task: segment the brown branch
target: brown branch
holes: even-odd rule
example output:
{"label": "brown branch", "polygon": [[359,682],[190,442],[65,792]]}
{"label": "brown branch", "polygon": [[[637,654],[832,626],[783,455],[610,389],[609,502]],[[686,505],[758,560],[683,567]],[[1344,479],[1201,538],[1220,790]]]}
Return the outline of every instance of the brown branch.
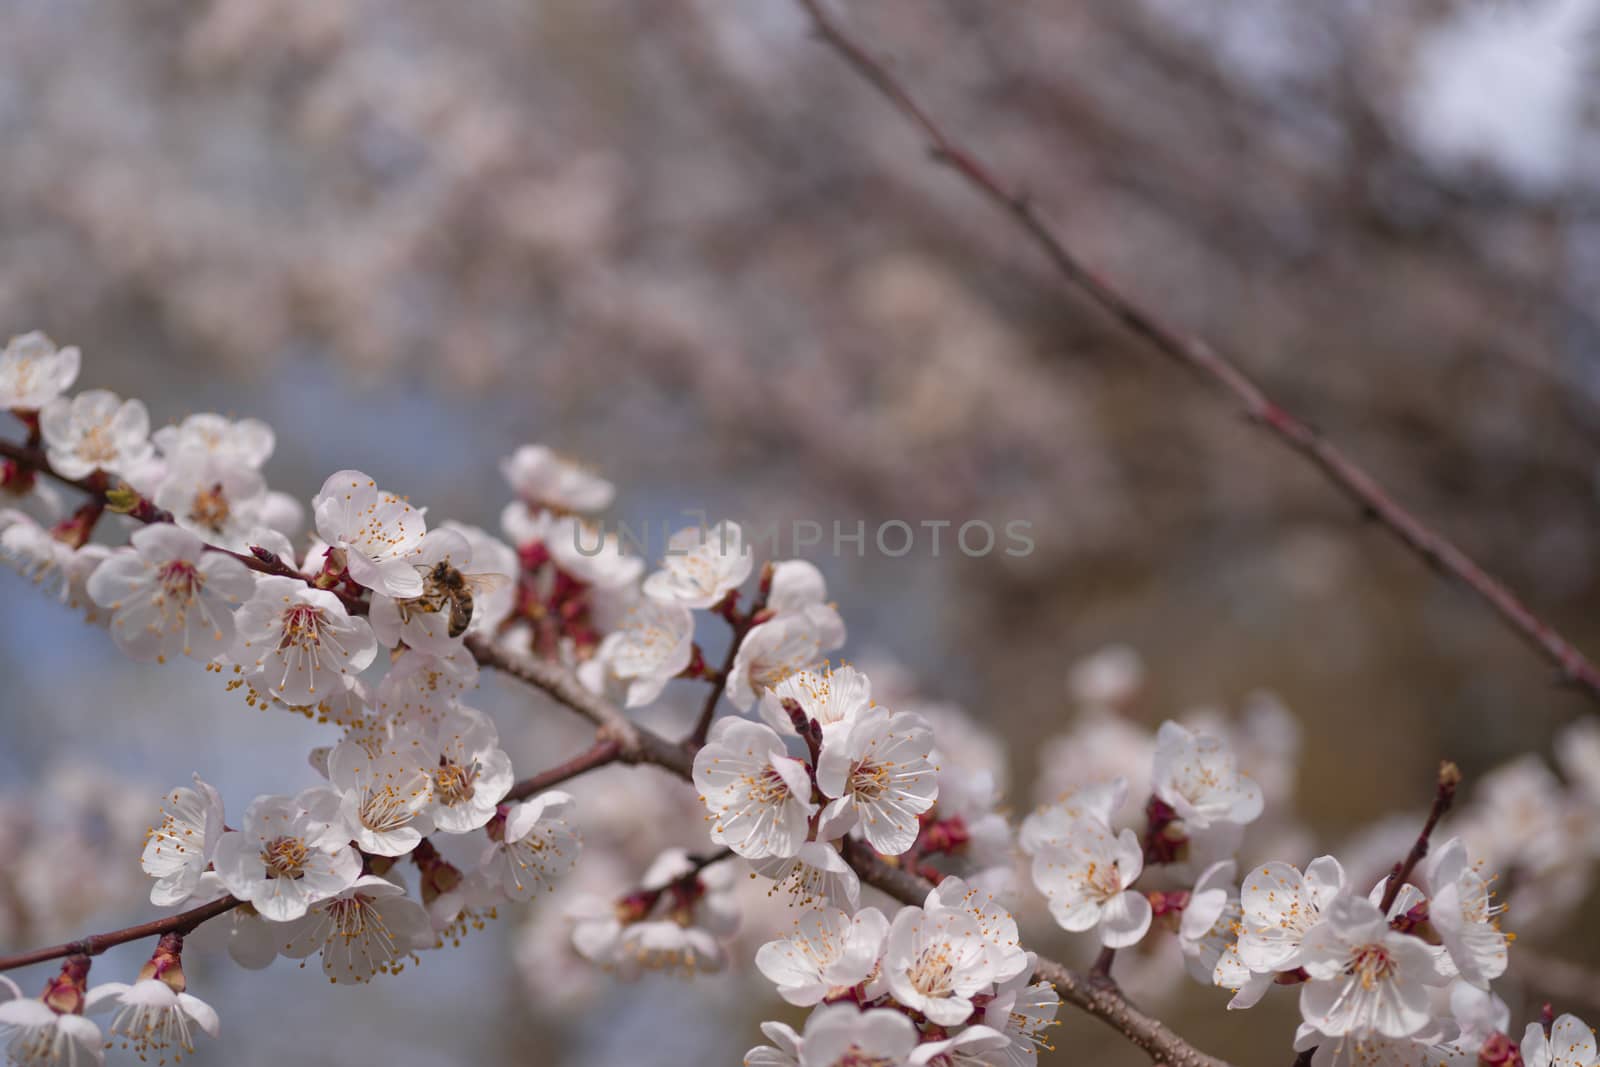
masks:
{"label": "brown branch", "polygon": [[[106,505],[112,489],[106,487],[104,476],[98,473],[86,479],[68,478],[55,470],[42,450],[0,440],[0,455],[60,483],[84,492],[102,505]],[[273,557],[265,558],[254,553],[242,553],[204,542],[204,550],[231,557],[256,572],[274,576],[295,578],[315,588],[322,588],[310,578]],[[171,523],[175,519],[170,513],[155,507],[139,496],[137,508],[130,512],[117,512],[144,523]],[[366,600],[338,588],[326,589],[337,596],[352,614],[366,614],[368,607]]]}
{"label": "brown branch", "polygon": [[1386,914],[1394,903],[1401,889],[1418,863],[1427,855],[1432,834],[1443,815],[1450,808],[1461,779],[1460,771],[1453,762],[1443,761],[1439,768],[1434,799],[1428,815],[1423,826],[1405,859],[1395,864],[1388,877],[1379,910]]}
{"label": "brown branch", "polygon": [[510,653],[480,635],[466,637],[466,647],[480,665],[496,669],[546,693],[557,701],[588,719],[598,727],[601,741],[610,740],[619,746],[619,759],[631,763],[640,762],[639,732],[623,712],[583,686],[568,668],[551,661]]}
{"label": "brown branch", "polygon": [[824,11],[822,0],[796,0],[809,14],[819,35],[928,139],[934,159],[953,169],[988,200],[1006,213],[1069,283],[1164,356],[1184,366],[1232,398],[1249,419],[1314,466],[1335,487],[1434,569],[1464,584],[1509,627],[1559,668],[1563,681],[1581,690],[1592,700],[1600,701],[1600,669],[1502,583],[1449,541],[1393,499],[1375,479],[1309,425],[1273,401],[1245,373],[1198,338],[1184,334],[1083,264],[1043,219],[1028,199],[999,178],[978,156],[951,137],[888,70]]}
{"label": "brown branch", "polygon": [[0,972],[73,955],[96,955],[116,945],[171,933],[187,935],[204,922],[229,912],[242,902],[231,896],[227,896],[195,908],[160,919],[106,933],[91,935],[78,940],[0,958]]}
{"label": "brown branch", "polygon": [[704,744],[721,698],[725,694],[729,676],[744,640],[757,623],[765,610],[771,587],[773,573],[770,562],[763,567],[757,595],[749,611],[739,615],[734,607],[738,591],[732,591],[719,607],[732,626],[733,630],[722,667],[712,679],[712,685],[695,725],[684,744],[696,747]]}
{"label": "brown branch", "polygon": [[504,799],[519,802],[589,771],[619,761],[622,749],[618,742],[607,737],[596,741],[592,747],[569,760],[527,779],[515,783]]}

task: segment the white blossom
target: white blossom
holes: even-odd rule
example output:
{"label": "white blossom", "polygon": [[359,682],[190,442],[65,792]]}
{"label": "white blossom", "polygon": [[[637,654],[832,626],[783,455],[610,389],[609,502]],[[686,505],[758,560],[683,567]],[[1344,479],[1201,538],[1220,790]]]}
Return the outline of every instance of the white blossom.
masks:
{"label": "white blossom", "polygon": [[425,810],[432,801],[432,768],[424,764],[424,749],[416,739],[405,734],[370,745],[351,737],[334,746],[327,759],[327,774],[332,788],[339,793],[345,834],[366,854],[389,857],[407,855],[432,828],[432,823]]}
{"label": "white blossom", "polygon": [[40,413],[40,424],[48,459],[56,472],[67,478],[85,478],[97,470],[128,478],[152,457],[153,449],[148,439],[149,427],[148,413],[143,403],[137,399],[123,400],[107,390],[87,390],[70,399],[58,397],[46,404]]}
{"label": "white blossom", "polygon": [[1235,946],[1242,912],[1233,881],[1237,866],[1231,859],[1210,865],[1195,883],[1180,920],[1179,942],[1189,974],[1196,980],[1206,984],[1214,984],[1222,957]]}
{"label": "white blossom", "polygon": [[176,787],[167,794],[161,812],[161,824],[150,830],[141,857],[144,872],[157,880],[150,893],[151,903],[160,906],[172,906],[184,903],[196,894],[207,867],[211,862],[224,826],[224,807],[218,791],[195,774],[194,788]]}
{"label": "white blossom", "polygon": [[1216,823],[1249,824],[1261,815],[1263,804],[1261,786],[1238,772],[1234,755],[1226,743],[1215,737],[1193,733],[1178,723],[1167,721],[1159,728],[1153,760],[1152,792],[1172,809],[1189,830],[1204,830]]}
{"label": "white blossom", "polygon": [[39,411],[66,391],[75,381],[80,370],[81,354],[77,346],[60,349],[42,332],[34,331],[11,337],[0,356],[0,408],[16,411]]}
{"label": "white blossom", "polygon": [[1595,1067],[1600,1060],[1594,1031],[1574,1014],[1564,1014],[1554,1021],[1550,1034],[1546,1034],[1539,1023],[1529,1023],[1521,1043],[1521,1051],[1525,1067]]}
{"label": "white blossom", "polygon": [[694,755],[693,780],[713,818],[711,839],[750,859],[793,856],[807,836],[809,818],[818,810],[811,800],[811,781],[805,764],[787,755],[783,740],[767,725],[736,718],[726,718],[716,721],[706,744]]}
{"label": "white blossom", "polygon": [[258,796],[247,809],[240,829],[223,834],[214,853],[215,870],[231,894],[250,903],[265,918],[277,923],[301,918],[312,904],[337,895],[354,884],[362,869],[359,855],[349,844],[349,835],[338,813],[338,796],[325,788],[315,788],[294,796]]}
{"label": "white blossom", "polygon": [[1419,939],[1392,930],[1383,912],[1367,899],[1343,893],[1326,906],[1321,920],[1306,933],[1300,952],[1300,964],[1311,978],[1301,988],[1300,1005],[1305,1021],[1327,1036],[1378,1034],[1389,1038],[1404,1038],[1415,1034],[1432,1021],[1429,988],[1444,984],[1431,949]]}
{"label": "white blossom", "polygon": [[341,470],[328,477],[312,503],[318,535],[332,547],[345,551],[350,578],[363,586],[397,599],[419,596],[424,592],[423,578],[415,566],[413,556],[426,531],[423,513],[398,496],[380,491],[373,480],[360,471]]}
{"label": "white blossom", "polygon": [[233,608],[255,592],[255,577],[240,561],[216,552],[207,552],[197,536],[170,524],[158,523],[139,528],[130,536],[131,547],[115,550],[97,567],[88,580],[87,591],[95,603],[111,613],[110,631],[117,644],[132,660],[164,662],[169,657],[181,654],[208,662],[230,649],[236,635]]}
{"label": "white blossom", "polygon": [[303,523],[304,513],[299,502],[283,493],[270,491],[258,471],[238,463],[226,461],[205,453],[184,453],[169,463],[154,494],[154,503],[173,514],[175,522],[208,542],[235,551],[247,551],[257,530],[266,529],[285,535],[296,532]]}
{"label": "white blossom", "polygon": [[679,603],[691,608],[710,608],[748,579],[753,564],[749,549],[744,545],[742,530],[736,523],[724,521],[709,528],[689,527],[671,536],[661,569],[645,579],[644,591],[647,596]]}
{"label": "white blossom", "polygon": [[1345,886],[1344,871],[1335,858],[1326,855],[1310,863],[1303,874],[1291,864],[1274,861],[1253,869],[1244,879],[1239,893],[1242,913],[1238,952],[1241,962],[1254,973],[1273,973],[1293,970],[1302,965],[1302,944],[1307,933],[1320,919],[1324,911]]}
{"label": "white blossom", "polygon": [[0,974],[0,994],[7,994],[11,998],[0,1002],[0,1039],[4,1039],[9,1062],[20,1067],[77,1067],[83,1063],[101,1064],[104,1060],[102,1032],[96,1023],[77,1012],[59,1012],[39,998],[24,998],[12,981]]}
{"label": "white blossom", "polygon": [[153,431],[152,439],[158,449],[169,459],[203,456],[215,459],[226,465],[259,471],[275,450],[275,434],[270,425],[257,419],[247,418],[235,421],[214,413],[193,413],[176,426],[165,426]]}
{"label": "white blossom", "polygon": [[219,1016],[210,1005],[186,991],[176,990],[162,978],[144,978],[130,985],[114,982],[95,987],[88,994],[85,1007],[87,1012],[116,1011],[108,1028],[112,1037],[122,1037],[124,1047],[132,1047],[142,1060],[151,1052],[163,1055],[170,1049],[175,1050],[175,1059],[194,1051],[193,1035],[196,1028],[215,1038],[219,1030]]}
{"label": "white blossom", "polygon": [[529,899],[537,892],[554,890],[557,881],[572,871],[580,855],[581,839],[568,820],[574,799],[563,791],[551,790],[524,802],[510,805],[499,831],[491,831],[491,840],[480,860],[480,870],[511,899],[521,901]]}
{"label": "white blossom", "polygon": [[818,1007],[808,1019],[801,1035],[799,1064],[803,1067],[855,1067],[861,1065],[906,1063],[919,1042],[917,1029],[905,1015],[888,1009],[870,1009],[864,1012],[851,1003]]}
{"label": "white blossom", "polygon": [[349,614],[340,598],[330,591],[310,587],[298,579],[275,576],[256,577],[254,593],[235,615],[237,643],[233,658],[260,675],[260,684],[267,692],[290,706],[306,706],[344,690],[348,680],[372,663],[378,647],[366,619]]}
{"label": "white blossom", "polygon": [[1499,928],[1497,917],[1502,908],[1493,904],[1488,882],[1469,861],[1466,848],[1459,838],[1451,838],[1430,857],[1422,875],[1430,891],[1428,915],[1459,975],[1474,986],[1487,990],[1489,982],[1505,972],[1508,961],[1508,937]]}
{"label": "white blossom", "polygon": [[694,641],[694,620],[690,609],[680,604],[645,598],[630,611],[621,629],[606,635],[593,657],[582,664],[578,672],[580,679],[592,691],[616,699],[630,708],[648,705],[656,699],[669,681],[681,674],[691,663]]}
{"label": "white blossom", "polygon": [[993,981],[1005,982],[1031,971],[1035,961],[1022,947],[1017,921],[990,893],[956,876],[947,876],[928,894],[923,909],[930,912],[943,908],[964,911],[974,919],[989,954]]}
{"label": "white blossom", "polygon": [[555,452],[545,445],[522,445],[511,455],[500,460],[501,473],[514,492],[529,504],[562,512],[588,513],[603,510],[609,506],[614,496],[614,487],[610,482]]}
{"label": "white blossom", "polygon": [[890,929],[881,966],[882,975],[889,990],[900,1004],[924,1014],[933,1023],[949,1027],[965,1022],[974,1011],[973,996],[988,989],[994,982],[994,966],[990,950],[976,919],[966,911],[944,907],[929,910],[908,905],[896,914]]}
{"label": "white blossom", "polygon": [[823,794],[831,800],[821,815],[824,837],[858,829],[874,849],[886,855],[897,855],[912,847],[919,830],[918,816],[932,807],[937,794],[937,773],[928,758],[934,744],[933,733],[923,718],[913,712],[890,713],[884,708],[874,708],[861,715],[843,732],[824,739],[817,767],[817,782]]}
{"label": "white blossom", "polygon": [[832,907],[804,911],[794,920],[787,937],[765,943],[756,953],[755,964],[762,974],[775,984],[781,997],[793,1005],[812,1006],[833,992],[865,982],[875,970],[890,926],[886,917],[876,908],[865,908],[853,915]]}
{"label": "white blossom", "polygon": [[787,895],[790,905],[797,907],[831,906],[853,913],[860,903],[860,877],[831,843],[817,841],[803,842],[793,857],[772,857],[751,861],[756,873],[773,881],[772,894]]}
{"label": "white blossom", "polygon": [[798,703],[808,718],[819,723],[825,738],[846,729],[872,706],[870,682],[866,675],[851,666],[795,671],[761,694],[760,713],[763,719],[782,735],[792,735],[795,731],[791,718],[783,707],[783,700],[792,699]]}
{"label": "white blossom", "polygon": [[477,589],[508,589],[513,585],[512,572],[480,572],[471,542],[460,532],[443,526],[425,533],[407,557],[424,583],[420,596],[398,599],[374,592],[368,617],[376,638],[387,647],[395,647],[403,642],[412,648],[433,652],[445,652],[456,645],[460,636],[451,637],[452,591],[434,577],[435,568],[442,566],[459,574],[464,590],[472,599],[472,609],[468,616],[468,624],[477,611]]}
{"label": "white blossom", "polygon": [[1087,816],[1075,822],[1063,838],[1037,849],[1032,860],[1033,883],[1047,898],[1052,917],[1067,931],[1080,932],[1098,928],[1101,944],[1113,948],[1129,947],[1141,940],[1152,922],[1152,907],[1144,895],[1129,888],[1143,871],[1143,851],[1133,831],[1124,828],[1117,836],[1097,818]]}
{"label": "white blossom", "polygon": [[324,974],[335,983],[363,983],[377,974],[398,972],[408,954],[434,944],[433,928],[423,907],[406,896],[403,888],[381,877],[364,874],[340,892],[314,904],[282,933],[281,955],[302,960],[320,952]]}
{"label": "white blossom", "polygon": [[480,711],[459,704],[442,716],[420,748],[423,762],[433,776],[431,799],[427,811],[438,831],[454,834],[467,833],[488,823],[514,782],[511,760],[499,746],[498,732],[492,720]]}
{"label": "white blossom", "polygon": [[817,666],[825,653],[839,647],[844,641],[842,628],[835,625],[837,614],[826,605],[811,605],[801,611],[776,617],[752,627],[739,647],[726,681],[726,692],[731,702],[742,711],[748,711],[764,693],[798,671]]}
{"label": "white blossom", "polygon": [[1033,1067],[1037,1062],[1039,1048],[1048,1046],[1043,1035],[1055,1023],[1060,1004],[1059,996],[1048,982],[1029,982],[1037,959],[1029,952],[1025,970],[1012,978],[998,982],[994,996],[984,1007],[980,1018],[983,1024],[1004,1034],[1010,1040],[1007,1045],[994,1051],[987,1062],[993,1067]]}

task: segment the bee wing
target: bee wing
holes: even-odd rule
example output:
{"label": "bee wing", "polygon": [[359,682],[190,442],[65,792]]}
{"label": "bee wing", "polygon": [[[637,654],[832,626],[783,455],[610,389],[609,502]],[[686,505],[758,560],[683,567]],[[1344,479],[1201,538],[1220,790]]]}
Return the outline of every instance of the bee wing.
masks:
{"label": "bee wing", "polygon": [[510,576],[495,572],[463,575],[465,585],[473,594],[489,594],[506,587],[512,580]]}

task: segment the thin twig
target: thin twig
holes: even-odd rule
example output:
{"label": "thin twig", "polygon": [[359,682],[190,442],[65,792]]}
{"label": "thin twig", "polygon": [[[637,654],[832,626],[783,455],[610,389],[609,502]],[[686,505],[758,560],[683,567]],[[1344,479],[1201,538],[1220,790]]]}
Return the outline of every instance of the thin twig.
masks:
{"label": "thin twig", "polygon": [[772,567],[770,563],[763,567],[757,595],[747,613],[737,614],[734,608],[737,592],[730,592],[723,606],[733,628],[728,648],[721,669],[711,680],[711,687],[695,725],[684,744],[697,748],[705,743],[721,697],[725,694],[729,678],[743,642],[765,611],[772,583]]}
{"label": "thin twig", "polygon": [[1375,479],[1309,425],[1269,398],[1245,373],[1198,338],[1182,333],[1083,264],[1042,218],[1029,199],[1000,179],[977,155],[952,138],[887,69],[825,12],[821,0],[796,0],[810,14],[818,34],[928,139],[934,159],[951,168],[985,197],[1008,214],[1066,280],[1158,352],[1193,371],[1231,397],[1249,419],[1321,471],[1327,480],[1434,569],[1461,582],[1523,639],[1557,666],[1563,681],[1583,691],[1591,700],[1600,701],[1600,669],[1502,583],[1449,541],[1393,499]]}
{"label": "thin twig", "polygon": [[1416,866],[1427,855],[1431,837],[1439,821],[1451,806],[1462,776],[1453,762],[1443,761],[1439,768],[1434,799],[1428,815],[1423,826],[1405,859],[1395,864],[1389,875],[1379,909],[1387,914]]}

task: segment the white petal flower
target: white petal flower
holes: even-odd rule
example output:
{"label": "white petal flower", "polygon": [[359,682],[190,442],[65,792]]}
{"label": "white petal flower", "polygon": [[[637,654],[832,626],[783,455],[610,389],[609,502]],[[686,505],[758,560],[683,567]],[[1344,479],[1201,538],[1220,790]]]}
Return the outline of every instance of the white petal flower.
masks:
{"label": "white petal flower", "polygon": [[1140,941],[1152,922],[1152,907],[1143,895],[1128,888],[1143,871],[1143,851],[1134,833],[1126,828],[1117,836],[1095,818],[1082,818],[1062,841],[1044,846],[1035,853],[1032,866],[1033,883],[1046,896],[1052,916],[1066,931],[1079,932],[1097,928],[1103,945],[1114,948],[1127,947]]}
{"label": "white petal flower", "polygon": [[348,678],[363,671],[376,657],[377,645],[366,619],[350,615],[337,595],[289,577],[257,577],[253,596],[236,612],[237,646],[233,657],[248,668],[259,671],[263,690],[290,706],[314,705],[323,697],[342,692]]}
{"label": "white petal flower", "polygon": [[776,857],[753,861],[752,866],[758,875],[773,880],[771,894],[786,894],[792,907],[830,906],[853,913],[860,903],[860,878],[834,846],[825,842],[812,841],[801,844],[794,857]]}
{"label": "white petal flower", "polygon": [[318,535],[330,545],[346,552],[350,577],[361,585],[397,599],[422,595],[425,585],[411,558],[426,531],[423,513],[396,495],[379,491],[374,481],[360,471],[342,470],[330,476],[312,502]]}
{"label": "white petal flower", "polygon": [[717,972],[726,966],[727,955],[722,943],[738,926],[738,912],[731,890],[733,875],[728,864],[713,864],[690,878],[695,866],[683,849],[675,848],[663,851],[643,877],[643,889],[629,900],[643,903],[640,911],[623,923],[616,901],[592,900],[574,908],[573,944],[581,955],[616,972],[619,977],[630,980],[649,970],[684,975]]}
{"label": "white petal flower", "polygon": [[810,816],[818,809],[811,801],[811,782],[805,763],[788,756],[782,740],[768,725],[729,717],[715,722],[707,743],[694,755],[693,780],[714,820],[710,838],[747,858],[792,857],[806,838]]}
{"label": "white petal flower", "polygon": [[[540,537],[554,563],[566,574],[584,584],[606,591],[634,590],[645,568],[644,560],[627,552],[623,542],[617,533],[607,533],[594,525],[570,515],[545,520],[524,529],[544,531]],[[512,504],[503,520],[522,505]]]}
{"label": "white petal flower", "polygon": [[805,670],[795,671],[761,694],[760,713],[763,719],[781,734],[790,735],[795,732],[790,716],[782,709],[785,698],[795,700],[810,719],[820,723],[825,738],[847,728],[872,706],[870,682],[866,675],[852,667],[843,666],[837,669]]}
{"label": "white petal flower", "polygon": [[1476,1054],[1469,1054],[1431,1039],[1386,1037],[1380,1034],[1331,1036],[1323,1034],[1304,1023],[1297,1032],[1293,1048],[1300,1052],[1316,1049],[1310,1060],[1312,1067],[1471,1067],[1478,1062]]}
{"label": "white petal flower", "polygon": [[824,738],[817,769],[817,782],[825,796],[835,799],[823,811],[824,836],[832,836],[857,827],[876,851],[890,856],[904,853],[915,841],[919,828],[918,816],[932,807],[937,794],[937,774],[928,757],[934,745],[933,732],[922,717],[909,711],[891,715],[885,708],[874,708],[858,717],[846,732]]}
{"label": "white petal flower", "polygon": [[1262,790],[1254,781],[1238,772],[1234,755],[1224,741],[1214,737],[1196,734],[1175,722],[1166,721],[1158,732],[1152,772],[1152,792],[1171,808],[1190,830],[1203,830],[1217,823],[1248,824],[1260,816],[1263,807]]}
{"label": "white petal flower", "polygon": [[498,831],[491,825],[491,841],[480,860],[480,870],[512,900],[527,901],[537,892],[554,890],[557,882],[573,870],[581,850],[581,839],[568,820],[574,799],[564,791],[552,790],[527,801],[510,806]]}
{"label": "white petal flower", "polygon": [[1428,915],[1460,977],[1481,989],[1487,989],[1490,981],[1504,973],[1508,962],[1508,937],[1499,929],[1497,917],[1502,908],[1493,904],[1488,882],[1469,861],[1466,848],[1459,838],[1451,838],[1429,858],[1423,879],[1430,890]]}
{"label": "white petal flower", "polygon": [[219,1016],[210,1005],[189,993],[176,991],[161,978],[146,978],[131,984],[107,983],[89,991],[85,1010],[92,1012],[115,1010],[108,1032],[114,1037],[121,1037],[123,1048],[132,1048],[143,1061],[150,1053],[157,1053],[164,1063],[167,1050],[174,1050],[175,1060],[194,1051],[194,1033],[197,1029],[215,1038],[219,1029]]}
{"label": "white petal flower", "polygon": [[723,520],[711,528],[689,527],[671,536],[661,570],[652,574],[645,580],[644,591],[647,596],[679,603],[691,608],[710,608],[748,579],[753,564],[750,551],[744,544],[742,530],[737,524]]}
{"label": "white petal flower", "polygon": [[9,1062],[20,1067],[75,1067],[87,1063],[100,1064],[104,1062],[103,1039],[99,1026],[81,1014],[58,1013],[38,998],[19,998],[0,1003],[0,1037],[6,1040],[6,1050]]}
{"label": "white petal flower", "polygon": [[457,705],[442,717],[423,746],[423,760],[433,776],[433,789],[428,813],[439,831],[452,834],[467,833],[487,824],[514,782],[511,760],[499,746],[497,729],[491,719],[476,709]]}
{"label": "white petal flower", "polygon": [[743,1060],[744,1067],[798,1067],[801,1042],[801,1036],[786,1024],[771,1021],[761,1023],[761,1030],[772,1044],[753,1048],[747,1051]]}
{"label": "white petal flower", "polygon": [[952,1036],[923,1042],[913,1051],[907,1062],[910,1067],[987,1067],[1012,1044],[1011,1038],[999,1031],[982,1024],[974,1024],[964,1028]]}
{"label": "white petal flower", "polygon": [[941,1026],[956,1026],[966,1021],[975,1009],[971,998],[994,984],[994,969],[990,951],[976,920],[964,910],[942,908],[928,911],[913,906],[902,908],[895,917],[889,933],[880,970],[891,993],[900,1004],[924,1014],[930,1021]]}
{"label": "white petal flower", "polygon": [[0,409],[19,411],[38,411],[58,397],[75,382],[80,368],[81,354],[77,346],[60,349],[42,332],[34,331],[11,338],[0,355]]}
{"label": "white petal flower", "polygon": [[530,505],[545,507],[556,511],[585,513],[603,510],[609,506],[614,496],[613,484],[543,445],[522,445],[510,456],[500,460],[501,473],[515,493]]}
{"label": "white petal flower", "polygon": [[792,931],[784,938],[766,943],[757,951],[755,962],[760,972],[777,986],[779,994],[789,1003],[802,1006],[814,1005],[834,991],[852,988],[868,979],[876,968],[890,926],[887,918],[875,908],[865,908],[853,916],[834,907],[804,911],[794,922]]}
{"label": "white petal flower", "polygon": [[1335,858],[1326,855],[1312,862],[1303,874],[1291,865],[1275,861],[1256,868],[1247,875],[1241,886],[1242,929],[1238,941],[1238,957],[1251,972],[1270,973],[1293,970],[1301,965],[1301,948],[1305,935],[1319,920],[1323,911],[1346,885],[1343,869]]}
{"label": "white petal flower", "polygon": [[283,933],[282,955],[302,960],[320,952],[325,975],[334,983],[364,983],[379,973],[398,973],[405,958],[417,950],[433,946],[435,939],[427,913],[419,903],[408,898],[403,888],[383,878],[366,874],[336,895],[315,904]]}
{"label": "white petal flower", "polygon": [[233,895],[251,903],[263,918],[279,923],[301,918],[312,904],[332,897],[350,887],[360,875],[361,861],[338,814],[338,796],[324,787],[305,791],[295,797],[260,796],[247,808],[240,831],[225,833],[218,842],[213,861],[217,874]]}
{"label": "white petal flower", "polygon": [[930,912],[943,908],[964,911],[976,921],[978,930],[988,949],[994,982],[1005,982],[1032,971],[1035,961],[1021,946],[1021,938],[1016,920],[990,893],[955,876],[947,876],[928,894],[923,909]]}
{"label": "white petal flower", "polygon": [[897,1065],[906,1063],[919,1042],[918,1031],[909,1018],[900,1012],[881,1008],[862,1011],[853,1004],[836,1004],[817,1008],[807,1020],[800,1042],[799,1064],[803,1067],[856,1067],[860,1065]]}
{"label": "white petal flower", "polygon": [[1300,1006],[1305,1021],[1326,1036],[1377,1034],[1401,1039],[1416,1034],[1432,1021],[1429,987],[1445,984],[1429,947],[1419,939],[1391,930],[1384,914],[1367,899],[1341,893],[1324,910],[1322,920],[1307,932],[1301,950],[1301,964],[1311,978],[1301,989]]}
{"label": "white petal flower", "polygon": [[1543,1027],[1537,1023],[1529,1023],[1521,1043],[1521,1051],[1525,1067],[1594,1067],[1600,1060],[1594,1031],[1575,1015],[1564,1014],[1555,1020],[1549,1035],[1545,1034]]}
{"label": "white petal flower", "polygon": [[86,590],[95,603],[111,612],[110,631],[118,645],[132,660],[165,662],[168,657],[181,654],[208,662],[230,649],[235,635],[233,607],[253,595],[256,577],[239,561],[219,553],[205,551],[196,535],[164,522],[137,529],[130,538],[132,547],[113,551],[90,576]]}
{"label": "white petal flower", "polygon": [[843,645],[844,632],[836,611],[824,605],[812,605],[797,613],[780,616],[752,627],[740,645],[726,682],[726,692],[731,702],[742,711],[748,711],[761,695],[797,671],[815,667],[826,653]]}
{"label": "white petal flower", "polygon": [[1029,983],[1036,959],[1030,952],[1027,969],[1022,973],[997,985],[994,997],[983,1007],[981,1023],[1002,1033],[1009,1039],[1009,1044],[991,1054],[986,1063],[994,1067],[1033,1067],[1037,1062],[1039,1048],[1048,1048],[1043,1034],[1055,1024],[1060,1004],[1059,996],[1048,982]]}
{"label": "white petal flower", "polygon": [[1225,860],[1213,864],[1204,871],[1191,891],[1188,903],[1183,910],[1179,927],[1179,946],[1184,956],[1186,968],[1195,980],[1208,985],[1216,983],[1218,966],[1223,956],[1236,942],[1242,912],[1233,880],[1236,870],[1235,861]]}
{"label": "white petal flower", "polygon": [[668,682],[684,671],[691,663],[694,640],[694,620],[691,610],[680,604],[646,598],[633,608],[621,629],[607,635],[598,646],[595,656],[579,666],[579,677],[590,690],[620,701],[628,708],[645,706],[654,701]]}
{"label": "white petal flower", "polygon": [[[442,527],[425,533],[408,557],[424,585],[419,596],[397,599],[375,592],[368,618],[379,641],[391,649],[403,642],[413,648],[442,653],[456,646],[477,613],[477,590],[512,590],[514,570],[491,574],[478,565],[471,542],[460,531]],[[458,610],[465,609],[465,626],[459,626]]]}
{"label": "white petal flower", "polygon": [[50,465],[66,478],[84,478],[99,469],[114,475],[133,476],[154,454],[148,439],[149,427],[148,413],[143,403],[137,399],[123,400],[107,390],[88,390],[70,399],[58,397],[47,404],[40,413],[40,425]]}
{"label": "white petal flower", "polygon": [[376,709],[397,723],[423,724],[436,722],[455,707],[463,697],[477,686],[480,672],[477,662],[463,646],[458,645],[443,653],[404,649],[393,656],[376,690]]}
{"label": "white petal flower", "polygon": [[347,738],[334,747],[326,760],[329,783],[340,794],[344,831],[362,851],[372,855],[393,857],[409,854],[433,827],[425,810],[432,801],[432,768],[424,764],[425,750],[417,739],[403,734],[374,749],[356,738]]}
{"label": "white petal flower", "polygon": [[275,434],[270,426],[260,420],[248,418],[236,421],[214,413],[196,413],[188,416],[178,425],[161,427],[151,435],[154,443],[168,459],[204,456],[218,460],[225,464],[259,471],[275,450]]}
{"label": "white petal flower", "polygon": [[195,774],[195,788],[176,787],[167,794],[161,813],[161,824],[150,830],[141,858],[141,865],[146,874],[158,879],[150,894],[151,903],[160,906],[179,905],[195,896],[206,868],[211,862],[224,825],[224,807],[218,791]]}
{"label": "white petal flower", "polygon": [[1113,825],[1113,815],[1123,807],[1128,790],[1126,777],[1112,779],[1083,786],[1058,798],[1054,803],[1042,806],[1024,818],[1019,831],[1018,843],[1023,852],[1031,856],[1047,845],[1065,841],[1082,820],[1087,819],[1105,826]]}
{"label": "white petal flower", "polygon": [[172,513],[177,524],[213,544],[236,551],[248,551],[251,532],[260,527],[278,529],[286,535],[298,527],[302,516],[298,504],[280,520],[279,507],[259,473],[250,468],[197,453],[170,462],[154,494],[154,504]]}

